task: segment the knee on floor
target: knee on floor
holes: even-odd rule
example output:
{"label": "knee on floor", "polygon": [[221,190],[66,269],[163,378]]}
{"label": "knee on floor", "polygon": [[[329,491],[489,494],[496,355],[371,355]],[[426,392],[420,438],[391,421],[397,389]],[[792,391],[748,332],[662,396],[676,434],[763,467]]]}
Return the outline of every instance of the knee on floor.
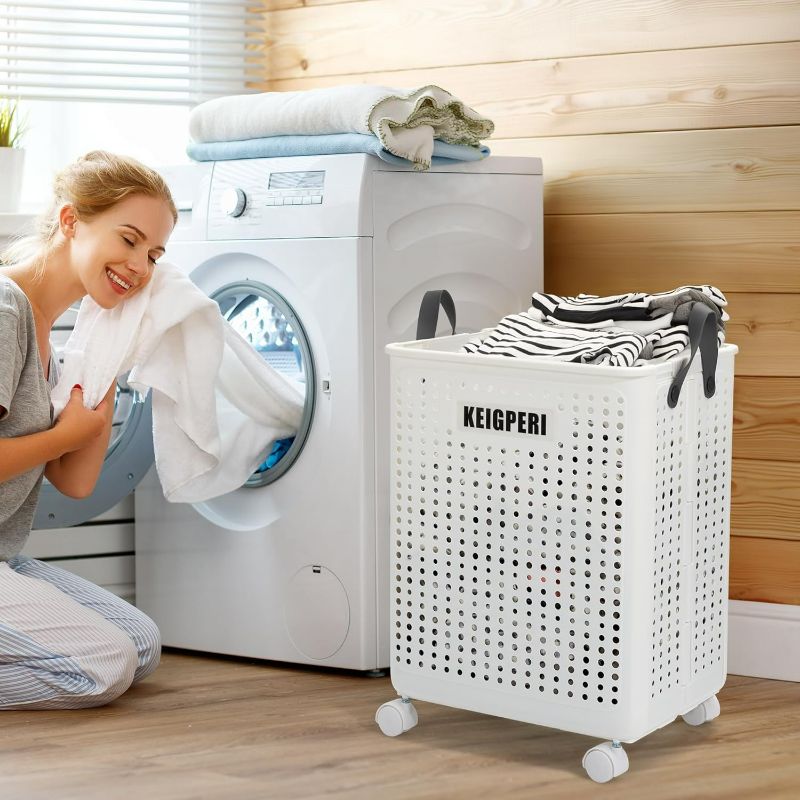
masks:
{"label": "knee on floor", "polygon": [[135,683],[150,674],[159,666],[161,654],[161,636],[159,628],[150,618],[143,614],[138,626],[140,630],[137,640],[141,642],[138,646],[138,666],[134,678]]}
{"label": "knee on floor", "polygon": [[109,638],[102,642],[95,653],[80,658],[83,680],[77,682],[72,690],[68,692],[70,696],[69,706],[75,708],[100,706],[112,701],[125,692],[132,684],[139,661],[137,648],[128,636],[120,631],[118,635]]}

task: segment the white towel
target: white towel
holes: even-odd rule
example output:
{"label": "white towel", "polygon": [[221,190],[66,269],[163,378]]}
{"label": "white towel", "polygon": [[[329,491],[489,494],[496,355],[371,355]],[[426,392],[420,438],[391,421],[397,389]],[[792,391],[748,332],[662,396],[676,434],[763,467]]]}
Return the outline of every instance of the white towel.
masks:
{"label": "white towel", "polygon": [[412,161],[417,168],[426,169],[430,166],[434,138],[452,144],[478,146],[481,139],[489,137],[494,129],[493,123],[440,87],[429,85],[413,90],[394,89],[380,86],[353,85],[289,92],[273,92],[222,97],[210,100],[195,107],[190,114],[189,125],[190,135],[195,142],[224,142],[276,136],[356,133],[376,135],[385,149],[395,155]]}
{"label": "white towel", "polygon": [[269,365],[223,318],[218,307],[175,266],[160,261],[151,280],[137,295],[108,311],[85,296],[73,331],[63,350],[63,371],[51,396],[56,416],[64,410],[72,385],[81,384],[86,407],[94,408],[117,376],[131,369],[127,383],[139,392],[152,388],[153,436],[157,471],[166,499],[175,502],[201,502],[240,488],[268,454],[272,441],[295,434],[301,419],[304,402],[297,389]]}

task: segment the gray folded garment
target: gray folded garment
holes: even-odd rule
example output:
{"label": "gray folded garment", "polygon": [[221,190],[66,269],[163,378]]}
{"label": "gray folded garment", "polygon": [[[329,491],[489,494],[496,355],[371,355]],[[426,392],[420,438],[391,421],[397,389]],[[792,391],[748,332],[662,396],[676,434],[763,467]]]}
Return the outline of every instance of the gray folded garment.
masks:
{"label": "gray folded garment", "polygon": [[666,312],[673,312],[672,323],[686,323],[694,303],[699,302],[707,306],[713,310],[716,316],[718,330],[724,331],[723,311],[720,305],[706,293],[692,287],[682,287],[681,289],[670,292],[651,296],[650,310],[662,310]]}

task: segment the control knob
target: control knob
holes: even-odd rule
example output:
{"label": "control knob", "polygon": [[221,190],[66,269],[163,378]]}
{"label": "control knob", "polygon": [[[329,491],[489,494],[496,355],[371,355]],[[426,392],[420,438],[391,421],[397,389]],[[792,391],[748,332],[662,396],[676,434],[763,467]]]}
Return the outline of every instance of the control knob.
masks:
{"label": "control knob", "polygon": [[238,188],[230,187],[224,191],[221,200],[224,213],[232,217],[237,217],[241,216],[245,209],[247,202],[247,197],[244,191]]}

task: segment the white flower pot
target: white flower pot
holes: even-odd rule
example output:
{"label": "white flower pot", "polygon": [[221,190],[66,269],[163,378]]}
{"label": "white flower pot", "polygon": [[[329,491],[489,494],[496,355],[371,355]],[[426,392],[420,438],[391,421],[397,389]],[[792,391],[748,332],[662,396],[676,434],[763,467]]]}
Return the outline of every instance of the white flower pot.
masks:
{"label": "white flower pot", "polygon": [[21,191],[25,150],[20,148],[0,147],[0,213],[14,213],[18,211]]}

